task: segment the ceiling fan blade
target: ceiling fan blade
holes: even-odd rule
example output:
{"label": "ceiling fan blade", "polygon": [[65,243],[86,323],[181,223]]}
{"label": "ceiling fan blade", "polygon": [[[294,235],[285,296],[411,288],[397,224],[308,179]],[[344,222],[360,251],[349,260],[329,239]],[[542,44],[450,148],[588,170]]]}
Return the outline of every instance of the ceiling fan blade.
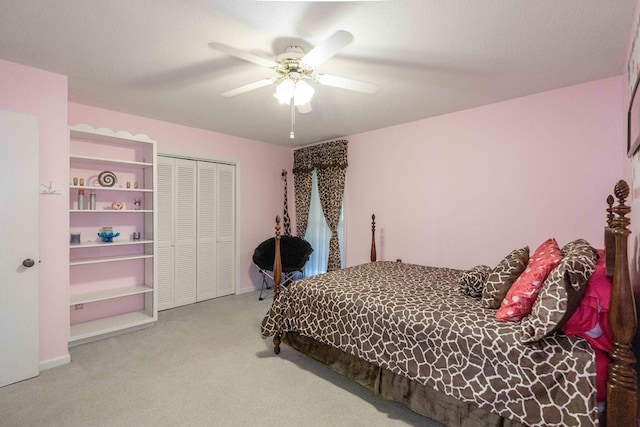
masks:
{"label": "ceiling fan blade", "polygon": [[246,93],[269,85],[274,83],[276,80],[269,78],[268,79],[264,79],[230,90],[223,93],[222,96],[227,97],[232,97]]}
{"label": "ceiling fan blade", "polygon": [[301,62],[313,68],[317,67],[332,57],[340,50],[345,47],[353,41],[353,37],[351,33],[343,30],[339,30],[319,45],[314,48],[305,55],[301,60]]}
{"label": "ceiling fan blade", "polygon": [[246,61],[269,68],[277,67],[279,65],[274,61],[233,47],[216,42],[211,42],[207,45],[212,48],[220,51],[227,54]]}
{"label": "ceiling fan blade", "polygon": [[325,74],[323,74],[316,77],[317,82],[324,85],[369,94],[373,94],[377,93],[379,89],[377,85],[371,83]]}

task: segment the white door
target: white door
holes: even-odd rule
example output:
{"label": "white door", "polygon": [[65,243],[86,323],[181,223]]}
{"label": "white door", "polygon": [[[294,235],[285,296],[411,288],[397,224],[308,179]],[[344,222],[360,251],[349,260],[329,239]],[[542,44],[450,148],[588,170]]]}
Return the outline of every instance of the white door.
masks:
{"label": "white door", "polygon": [[39,126],[37,117],[0,110],[0,234],[2,241],[0,248],[0,385],[1,386],[39,375],[39,363],[38,234],[38,180]]}
{"label": "white door", "polygon": [[174,305],[175,269],[174,271],[175,257],[174,232],[174,160],[166,157],[158,156],[157,163],[157,211],[158,209],[157,244],[158,251],[157,258],[158,267],[157,284],[156,288],[157,294],[158,310],[163,310],[175,307]]}
{"label": "white door", "polygon": [[158,308],[162,310],[235,293],[235,190],[235,166],[207,161],[183,159],[162,156],[158,156]]}
{"label": "white door", "polygon": [[196,250],[197,238],[197,227],[196,206],[197,202],[196,187],[196,179],[197,173],[196,162],[183,159],[175,159],[175,197],[174,201],[175,207],[175,229],[174,233],[175,255],[175,290],[174,301],[175,307],[196,302],[197,256]]}
{"label": "white door", "polygon": [[201,301],[217,297],[216,256],[216,221],[217,167],[216,163],[202,161],[198,161],[198,192],[197,215],[198,231],[197,254],[198,259],[197,266],[198,271],[197,276],[197,300]]}

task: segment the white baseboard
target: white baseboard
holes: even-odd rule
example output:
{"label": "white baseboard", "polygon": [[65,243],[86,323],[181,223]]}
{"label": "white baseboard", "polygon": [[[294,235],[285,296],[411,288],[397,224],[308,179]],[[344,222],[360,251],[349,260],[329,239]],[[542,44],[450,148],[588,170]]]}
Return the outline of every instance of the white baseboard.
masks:
{"label": "white baseboard", "polygon": [[259,286],[258,288],[252,287],[248,287],[244,288],[240,288],[237,292],[236,294],[239,295],[248,293],[256,291],[258,291],[260,290]]}
{"label": "white baseboard", "polygon": [[71,359],[70,354],[66,354],[66,355],[55,358],[42,361],[39,362],[39,367],[40,371],[49,369],[66,364],[70,363]]}

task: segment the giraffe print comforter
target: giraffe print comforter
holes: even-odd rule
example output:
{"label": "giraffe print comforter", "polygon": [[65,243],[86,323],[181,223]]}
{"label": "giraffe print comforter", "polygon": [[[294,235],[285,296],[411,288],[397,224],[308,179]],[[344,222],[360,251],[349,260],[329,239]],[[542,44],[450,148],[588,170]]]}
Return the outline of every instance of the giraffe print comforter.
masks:
{"label": "giraffe print comforter", "polygon": [[595,356],[586,341],[557,334],[530,345],[519,343],[519,324],[495,321],[495,310],[481,308],[479,301],[459,293],[457,283],[463,271],[392,262],[376,262],[327,273],[293,282],[273,303],[262,323],[262,335],[266,338],[278,331],[293,331],[327,344],[463,401],[472,403],[493,413],[534,426],[588,426],[597,424]]}

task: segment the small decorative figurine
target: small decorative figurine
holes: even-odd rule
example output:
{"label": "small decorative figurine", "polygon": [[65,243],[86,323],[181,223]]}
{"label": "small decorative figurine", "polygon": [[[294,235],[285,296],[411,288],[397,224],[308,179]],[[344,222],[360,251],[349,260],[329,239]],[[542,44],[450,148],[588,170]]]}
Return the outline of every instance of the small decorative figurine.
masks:
{"label": "small decorative figurine", "polygon": [[106,243],[111,243],[113,242],[113,238],[117,237],[121,234],[118,232],[114,233],[111,228],[113,227],[107,226],[101,228],[99,233],[98,231],[97,235],[101,238],[101,240]]}
{"label": "small decorative figurine", "polygon": [[124,204],[121,202],[115,201],[117,202],[113,202],[112,205],[111,205],[114,210],[122,210],[124,208]]}

